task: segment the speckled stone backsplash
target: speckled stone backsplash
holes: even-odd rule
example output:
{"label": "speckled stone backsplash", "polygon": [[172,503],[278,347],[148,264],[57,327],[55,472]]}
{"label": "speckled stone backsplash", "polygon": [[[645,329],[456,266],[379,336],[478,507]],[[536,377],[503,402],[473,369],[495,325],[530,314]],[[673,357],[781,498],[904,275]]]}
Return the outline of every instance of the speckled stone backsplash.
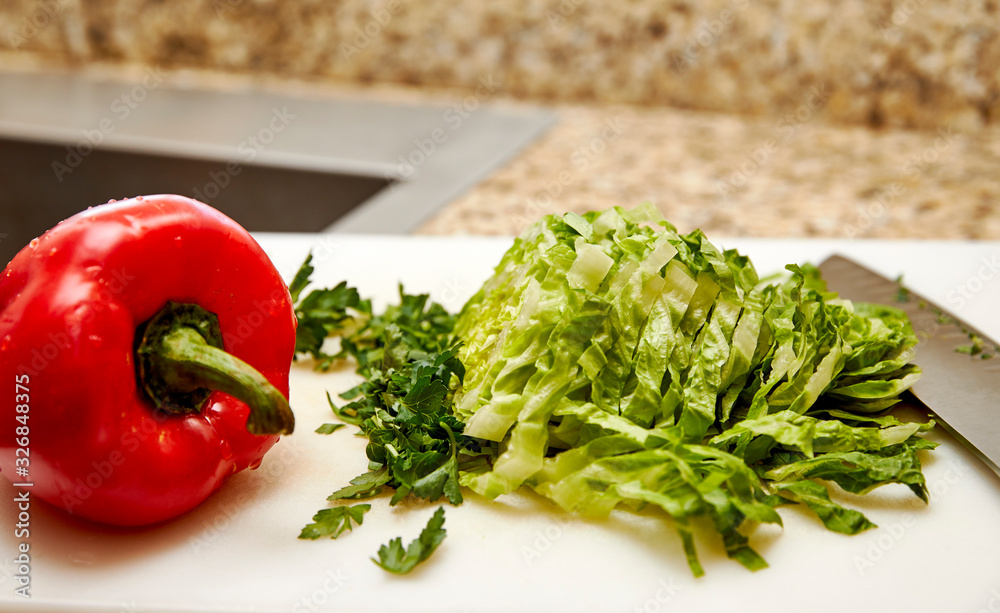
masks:
{"label": "speckled stone backsplash", "polygon": [[698,2],[638,0],[536,0],[432,2],[409,0],[200,0],[177,2],[154,0],[7,0],[0,4],[0,50],[69,65],[102,62],[197,68],[337,82],[388,82],[470,90],[487,77],[499,82],[508,96],[545,101],[656,105],[753,115],[796,114],[823,95],[825,120],[843,124],[930,129],[945,127],[967,131],[1000,121],[1000,17],[996,0],[702,0]]}

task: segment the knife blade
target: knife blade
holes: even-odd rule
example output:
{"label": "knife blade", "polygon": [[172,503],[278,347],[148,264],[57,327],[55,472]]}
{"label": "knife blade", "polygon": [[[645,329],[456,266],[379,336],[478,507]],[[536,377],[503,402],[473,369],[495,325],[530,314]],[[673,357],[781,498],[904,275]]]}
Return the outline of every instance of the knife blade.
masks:
{"label": "knife blade", "polygon": [[[1000,477],[1000,345],[972,326],[923,297],[845,257],[834,255],[825,260],[819,267],[828,289],[853,302],[869,302],[889,305],[902,309],[909,316],[918,341],[912,362],[921,367],[922,375],[910,391],[936,415],[940,424]],[[974,356],[957,350],[976,336],[983,341],[985,351]]]}

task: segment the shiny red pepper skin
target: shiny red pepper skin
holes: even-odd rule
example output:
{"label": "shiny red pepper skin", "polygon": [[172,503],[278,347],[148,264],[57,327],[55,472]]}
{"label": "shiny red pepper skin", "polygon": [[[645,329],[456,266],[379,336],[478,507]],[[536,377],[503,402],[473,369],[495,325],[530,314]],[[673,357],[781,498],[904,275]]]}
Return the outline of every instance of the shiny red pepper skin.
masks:
{"label": "shiny red pepper skin", "polygon": [[[0,401],[0,472],[13,483],[30,482],[32,495],[87,519],[123,526],[144,525],[172,518],[203,502],[230,474],[256,466],[280,437],[247,433],[248,405],[221,392],[213,392],[201,414],[167,415],[156,410],[138,386],[133,353],[136,329],[169,300],[200,305],[218,316],[226,351],[253,366],[287,398],[289,370],[294,350],[296,322],[288,289],[262,249],[242,227],[211,207],[180,196],[147,196],[91,208],[57,225],[15,256],[0,277],[0,389],[7,389]],[[28,405],[29,475],[18,477],[16,404]],[[15,399],[15,381],[23,381],[28,395]]]}

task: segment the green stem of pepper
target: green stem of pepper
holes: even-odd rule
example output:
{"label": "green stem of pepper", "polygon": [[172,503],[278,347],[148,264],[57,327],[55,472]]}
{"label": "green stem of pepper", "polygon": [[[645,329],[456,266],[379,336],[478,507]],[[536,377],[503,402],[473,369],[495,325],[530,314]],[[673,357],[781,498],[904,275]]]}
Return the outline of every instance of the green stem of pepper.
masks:
{"label": "green stem of pepper", "polygon": [[136,331],[136,368],[140,385],[148,397],[159,410],[174,414],[191,414],[201,412],[213,391],[221,391],[242,401],[251,408],[246,427],[251,434],[290,434],[294,427],[294,418],[285,396],[259,372],[247,363],[224,351],[218,317],[197,305],[169,302],[157,314]]}

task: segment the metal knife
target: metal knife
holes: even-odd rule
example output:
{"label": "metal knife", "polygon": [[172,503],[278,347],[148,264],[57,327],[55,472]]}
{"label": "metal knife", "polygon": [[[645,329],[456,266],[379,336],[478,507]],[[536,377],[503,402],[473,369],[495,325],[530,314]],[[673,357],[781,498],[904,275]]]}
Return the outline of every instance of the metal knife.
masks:
{"label": "metal knife", "polygon": [[[922,376],[910,391],[938,417],[942,426],[1000,476],[1000,355],[997,343],[978,330],[926,299],[892,281],[843,256],[833,255],[818,266],[829,290],[850,301],[879,303],[898,307],[907,313],[918,339],[913,362],[922,368]],[[985,352],[975,355],[956,350],[963,346],[968,346],[975,336],[983,341]],[[984,353],[993,357],[984,360]]]}

